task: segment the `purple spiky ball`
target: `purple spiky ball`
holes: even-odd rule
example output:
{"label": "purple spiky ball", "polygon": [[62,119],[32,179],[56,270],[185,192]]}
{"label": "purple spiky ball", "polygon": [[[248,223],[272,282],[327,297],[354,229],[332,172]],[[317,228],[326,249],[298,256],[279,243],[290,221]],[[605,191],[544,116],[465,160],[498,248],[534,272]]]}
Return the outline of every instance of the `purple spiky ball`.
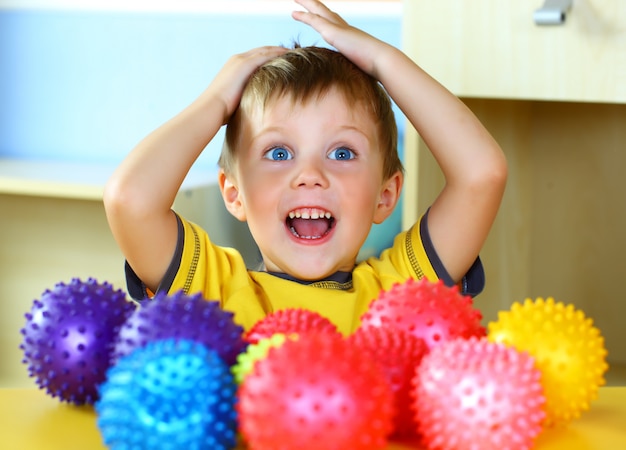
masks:
{"label": "purple spiky ball", "polygon": [[173,294],[157,293],[152,299],[133,312],[120,331],[114,354],[115,359],[127,355],[135,349],[142,347],[152,341],[172,338],[179,339],[187,339],[201,343],[217,352],[224,362],[231,366],[236,363],[237,356],[245,350],[247,345],[243,338],[243,328],[235,323],[233,313],[222,309],[217,301],[211,301],[204,299],[200,293],[189,295],[179,291]]}
{"label": "purple spiky ball", "polygon": [[108,282],[100,283],[91,277],[85,281],[75,278],[68,284],[61,282],[43,292],[40,299],[34,301],[30,312],[25,314],[26,324],[21,330],[23,337],[20,347],[23,351],[24,357],[23,362],[28,365],[29,375],[35,379],[40,388],[45,389],[49,395],[74,404],[93,404],[98,398],[98,387],[106,379],[106,372],[110,366],[115,342],[120,328],[130,315],[135,307],[121,290],[115,290]]}

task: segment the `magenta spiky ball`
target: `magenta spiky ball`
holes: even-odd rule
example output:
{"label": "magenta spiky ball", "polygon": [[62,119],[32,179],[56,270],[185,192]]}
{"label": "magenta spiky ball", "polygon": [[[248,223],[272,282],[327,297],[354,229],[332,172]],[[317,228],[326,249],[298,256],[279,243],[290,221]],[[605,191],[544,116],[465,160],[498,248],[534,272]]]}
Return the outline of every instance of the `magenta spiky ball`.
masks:
{"label": "magenta spiky ball", "polygon": [[181,291],[172,294],[158,293],[149,301],[133,312],[119,332],[119,338],[116,344],[114,354],[115,360],[152,341],[172,338],[177,339],[186,339],[201,343],[218,353],[225,363],[231,366],[236,363],[237,355],[244,351],[247,345],[243,339],[243,328],[234,322],[234,313],[222,309],[217,301],[211,301],[204,299],[200,293],[188,295]]}
{"label": "magenta spiky ball", "polygon": [[405,437],[417,435],[417,428],[412,401],[412,381],[417,367],[428,350],[423,340],[410,334],[394,328],[374,327],[361,327],[352,335],[348,339],[357,347],[364,357],[369,354],[372,359],[380,366],[392,389],[396,413],[394,420],[393,435]]}
{"label": "magenta spiky ball", "polygon": [[474,308],[472,298],[461,294],[457,286],[448,287],[440,280],[436,282],[431,282],[424,278],[418,281],[410,279],[403,283],[397,283],[387,291],[382,291],[377,299],[372,302],[361,319],[362,326],[381,326],[398,328],[424,340],[429,349],[443,342],[456,338],[482,337],[486,336],[486,330],[480,323],[482,316],[479,310]]}
{"label": "magenta spiky ball", "polygon": [[482,339],[471,338],[452,340],[435,347],[423,359],[417,370],[414,381],[416,418],[419,431],[426,447],[430,449],[452,449],[498,450],[506,448],[517,449],[531,449],[542,428],[542,423],[545,417],[545,398],[540,380],[541,374],[532,356],[509,347]]}
{"label": "magenta spiky ball", "polygon": [[44,292],[39,299],[34,301],[30,312],[26,314],[26,324],[22,330],[23,340],[20,346],[24,353],[24,363],[28,364],[29,373],[41,388],[45,388],[48,394],[61,400],[77,404],[93,404],[98,398],[98,387],[106,379],[106,372],[110,366],[114,344],[119,329],[134,309],[134,305],[126,300],[126,295],[120,290],[115,290],[108,282],[100,283],[91,277],[85,281],[75,278],[69,284],[59,283]]}
{"label": "magenta spiky ball", "polygon": [[272,312],[256,323],[245,335],[246,342],[255,343],[262,339],[270,337],[277,332],[285,335],[311,331],[321,331],[335,334],[339,334],[336,325],[332,323],[329,319],[314,311],[298,308],[286,308],[288,309],[279,310]]}
{"label": "magenta spiky ball", "polygon": [[392,429],[393,401],[392,393],[384,375],[376,364],[358,352],[347,340],[329,333],[310,332],[299,334],[297,340],[287,340],[281,346],[270,349],[267,357],[258,361],[240,386],[238,407],[240,430],[251,450],[301,450],[338,449],[364,450],[386,448],[388,436]]}

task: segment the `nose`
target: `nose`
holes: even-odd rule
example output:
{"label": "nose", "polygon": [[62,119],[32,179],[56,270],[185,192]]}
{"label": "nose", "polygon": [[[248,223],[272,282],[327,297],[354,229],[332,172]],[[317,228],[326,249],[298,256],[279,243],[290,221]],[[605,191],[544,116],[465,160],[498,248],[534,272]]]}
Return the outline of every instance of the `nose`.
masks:
{"label": "nose", "polygon": [[311,188],[316,187],[323,188],[327,188],[329,184],[328,179],[324,171],[323,162],[313,158],[303,160],[297,165],[295,174],[292,185],[295,188]]}

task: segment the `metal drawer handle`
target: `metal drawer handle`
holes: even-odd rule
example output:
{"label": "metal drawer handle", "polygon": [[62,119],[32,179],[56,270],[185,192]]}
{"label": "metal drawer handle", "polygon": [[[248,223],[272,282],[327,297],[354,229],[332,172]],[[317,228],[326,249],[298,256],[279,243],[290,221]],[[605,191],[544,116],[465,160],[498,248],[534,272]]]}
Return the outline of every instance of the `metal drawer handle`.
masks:
{"label": "metal drawer handle", "polygon": [[534,11],[533,17],[536,24],[539,25],[560,25],[564,23],[566,19],[566,15],[572,5],[572,0],[544,0],[544,3],[542,7]]}

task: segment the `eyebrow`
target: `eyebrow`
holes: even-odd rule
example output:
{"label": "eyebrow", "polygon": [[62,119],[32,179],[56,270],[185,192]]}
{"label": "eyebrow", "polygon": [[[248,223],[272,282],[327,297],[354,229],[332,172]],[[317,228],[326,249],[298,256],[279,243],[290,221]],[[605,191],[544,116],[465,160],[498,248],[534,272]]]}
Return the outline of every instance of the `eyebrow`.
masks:
{"label": "eyebrow", "polygon": [[[282,126],[273,126],[266,128],[262,129],[259,133],[256,134],[251,137],[251,142],[253,142],[261,136],[272,133],[277,132],[275,133],[280,133],[284,130],[288,130],[289,127]],[[370,140],[370,136],[359,128],[355,126],[349,125],[343,125],[339,127],[339,131],[346,131],[355,132],[363,136],[366,140]]]}

